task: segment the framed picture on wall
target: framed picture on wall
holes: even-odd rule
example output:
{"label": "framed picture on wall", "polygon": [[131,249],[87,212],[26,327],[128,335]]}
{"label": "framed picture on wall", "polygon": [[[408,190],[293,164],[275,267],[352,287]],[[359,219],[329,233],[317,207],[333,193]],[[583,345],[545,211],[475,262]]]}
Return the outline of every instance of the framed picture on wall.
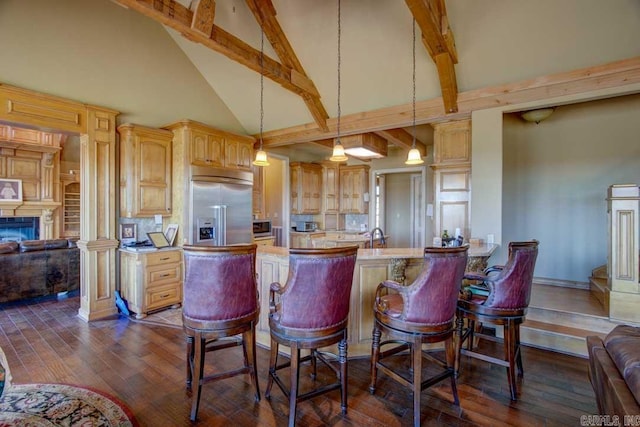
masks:
{"label": "framed picture on wall", "polygon": [[126,224],[120,224],[120,240],[125,243],[135,242],[137,237],[137,228],[135,223],[130,223]]}
{"label": "framed picture on wall", "polygon": [[0,178],[0,202],[10,202],[22,201],[22,181],[17,179],[10,179]]}

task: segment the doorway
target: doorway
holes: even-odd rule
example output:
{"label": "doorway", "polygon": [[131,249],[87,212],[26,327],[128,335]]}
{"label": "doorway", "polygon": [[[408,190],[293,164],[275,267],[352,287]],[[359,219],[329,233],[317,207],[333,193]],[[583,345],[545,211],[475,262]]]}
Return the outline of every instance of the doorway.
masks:
{"label": "doorway", "polygon": [[369,224],[371,224],[370,228],[379,227],[383,229],[386,235],[390,236],[387,242],[387,246],[396,248],[407,247],[411,248],[424,247],[428,230],[426,218],[426,167],[415,167],[413,168],[383,169],[372,171],[370,187],[374,195],[371,199]]}

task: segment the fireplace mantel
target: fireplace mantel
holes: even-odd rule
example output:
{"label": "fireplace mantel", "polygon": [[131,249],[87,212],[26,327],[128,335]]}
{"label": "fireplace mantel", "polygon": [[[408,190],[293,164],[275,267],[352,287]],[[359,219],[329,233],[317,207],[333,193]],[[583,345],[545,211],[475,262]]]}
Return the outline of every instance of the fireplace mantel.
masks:
{"label": "fireplace mantel", "polygon": [[40,239],[51,239],[55,237],[54,228],[55,215],[54,214],[55,210],[61,206],[61,202],[53,202],[49,201],[41,202],[32,202],[28,201],[24,202],[17,201],[15,202],[0,202],[0,217],[39,217],[39,231]]}

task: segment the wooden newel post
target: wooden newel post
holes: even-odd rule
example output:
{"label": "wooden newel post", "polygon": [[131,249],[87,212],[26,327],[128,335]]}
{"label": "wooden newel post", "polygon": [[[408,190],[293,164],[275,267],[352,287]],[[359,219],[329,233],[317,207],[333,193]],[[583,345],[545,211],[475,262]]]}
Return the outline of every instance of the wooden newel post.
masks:
{"label": "wooden newel post", "polygon": [[609,307],[609,316],[611,320],[640,323],[640,297],[639,268],[640,224],[639,220],[640,208],[640,188],[633,184],[617,184],[609,186],[608,193],[608,220],[609,224],[608,257],[608,286],[610,290]]}

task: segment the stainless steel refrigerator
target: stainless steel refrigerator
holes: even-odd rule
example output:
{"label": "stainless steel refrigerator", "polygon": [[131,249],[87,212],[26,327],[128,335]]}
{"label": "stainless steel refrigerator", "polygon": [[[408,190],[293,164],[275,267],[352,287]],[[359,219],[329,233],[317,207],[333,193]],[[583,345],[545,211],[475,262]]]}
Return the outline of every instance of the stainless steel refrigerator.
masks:
{"label": "stainless steel refrigerator", "polygon": [[188,240],[190,244],[199,245],[220,246],[252,242],[252,173],[232,173],[222,171],[214,175],[193,175],[190,184],[189,194],[190,204],[189,215],[190,219]]}

